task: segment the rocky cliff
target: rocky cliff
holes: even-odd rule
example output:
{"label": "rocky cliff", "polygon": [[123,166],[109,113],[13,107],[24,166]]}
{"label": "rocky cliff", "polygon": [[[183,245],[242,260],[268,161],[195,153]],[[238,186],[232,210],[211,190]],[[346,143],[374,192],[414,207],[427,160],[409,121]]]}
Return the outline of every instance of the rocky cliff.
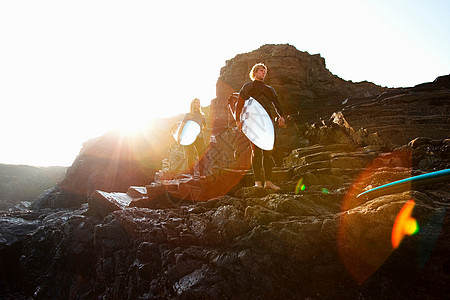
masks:
{"label": "rocky cliff", "polygon": [[[109,144],[95,140],[87,143],[59,188],[35,200],[34,210],[0,214],[0,298],[28,298],[189,299],[193,298],[216,299],[291,299],[358,298],[371,299],[418,298],[441,299],[450,293],[449,258],[450,219],[447,210],[450,203],[449,177],[445,176],[429,182],[416,183],[372,197],[356,197],[359,193],[383,184],[417,175],[450,168],[449,113],[450,87],[448,76],[440,77],[434,82],[410,88],[388,89],[371,84],[346,82],[327,72],[322,58],[298,51],[290,45],[266,45],[251,53],[235,56],[222,70],[217,86],[217,97],[212,104],[210,117],[216,139],[207,152],[209,173],[205,181],[164,177],[158,159],[178,160],[175,155],[167,157],[168,146],[151,156],[149,152],[123,151],[124,147],[116,148],[118,137],[109,136]],[[276,182],[283,188],[277,192],[251,187],[251,175],[248,170],[248,146],[231,124],[227,127],[226,102],[230,91],[238,90],[253,63],[262,61],[270,66],[270,83],[277,89],[290,114],[289,127],[278,132],[281,142],[277,143],[277,165],[274,171]],[[396,225],[400,210],[411,200],[415,203],[408,221],[418,225],[412,230]],[[401,227],[404,237],[397,249],[393,246],[391,237]],[[140,137],[128,149],[154,149]],[[148,162],[148,168],[135,170],[141,159]],[[296,64],[298,73],[289,67]],[[295,82],[282,78],[297,78]]]}
{"label": "rocky cliff", "polygon": [[306,52],[298,51],[295,47],[288,45],[265,45],[251,53],[239,54],[226,62],[226,65],[222,68],[216,85],[217,97],[212,103],[213,114],[218,120],[221,128],[223,126],[221,120],[226,119],[227,110],[226,105],[226,100],[232,92],[238,92],[244,83],[250,81],[249,72],[254,64],[262,62],[267,65],[269,70],[265,80],[265,83],[275,88],[282,104],[287,114],[300,116],[303,122],[310,122],[321,117],[327,117],[335,110],[334,106],[341,103],[349,98],[359,98],[377,96],[388,89],[369,82],[354,83],[350,81],[346,81],[333,74],[326,68],[325,59],[318,54],[312,55]]}

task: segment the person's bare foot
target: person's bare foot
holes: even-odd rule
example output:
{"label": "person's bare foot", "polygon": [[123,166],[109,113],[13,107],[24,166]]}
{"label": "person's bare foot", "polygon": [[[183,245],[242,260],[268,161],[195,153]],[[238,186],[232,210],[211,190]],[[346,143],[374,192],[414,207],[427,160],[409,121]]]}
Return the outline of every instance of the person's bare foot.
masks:
{"label": "person's bare foot", "polygon": [[264,186],[265,188],[269,188],[275,190],[280,190],[280,187],[277,186],[270,181],[266,181]]}
{"label": "person's bare foot", "polygon": [[258,187],[263,187],[262,184],[262,182],[260,181],[255,181],[255,185],[253,186]]}

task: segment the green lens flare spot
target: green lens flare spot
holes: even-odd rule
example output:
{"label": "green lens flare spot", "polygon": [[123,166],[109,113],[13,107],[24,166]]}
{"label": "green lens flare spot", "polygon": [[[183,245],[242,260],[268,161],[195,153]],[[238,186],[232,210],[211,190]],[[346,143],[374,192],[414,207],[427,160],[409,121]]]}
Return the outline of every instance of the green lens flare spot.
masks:
{"label": "green lens flare spot", "polygon": [[306,188],[306,187],[303,183],[303,178],[301,178],[297,184],[295,190],[295,194],[299,194],[300,191],[304,191]]}

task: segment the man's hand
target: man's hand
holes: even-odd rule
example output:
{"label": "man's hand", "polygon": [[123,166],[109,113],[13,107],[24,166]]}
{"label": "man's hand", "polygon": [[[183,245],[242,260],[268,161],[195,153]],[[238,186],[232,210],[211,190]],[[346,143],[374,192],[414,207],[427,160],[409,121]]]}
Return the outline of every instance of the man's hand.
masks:
{"label": "man's hand", "polygon": [[280,128],[284,128],[286,127],[285,120],[283,117],[280,117],[278,120],[278,125]]}
{"label": "man's hand", "polygon": [[239,131],[242,131],[242,122],[240,121],[236,121],[236,125]]}

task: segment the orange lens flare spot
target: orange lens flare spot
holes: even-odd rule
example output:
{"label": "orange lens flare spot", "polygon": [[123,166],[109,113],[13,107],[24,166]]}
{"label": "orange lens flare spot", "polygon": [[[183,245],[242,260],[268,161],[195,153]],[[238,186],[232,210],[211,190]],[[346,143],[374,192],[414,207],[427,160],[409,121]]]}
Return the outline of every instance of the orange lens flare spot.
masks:
{"label": "orange lens flare spot", "polygon": [[402,208],[397,216],[393,227],[391,240],[393,248],[395,249],[398,247],[405,235],[413,235],[419,231],[419,227],[416,219],[412,218],[411,215],[413,209],[415,205],[415,201],[409,200]]}

